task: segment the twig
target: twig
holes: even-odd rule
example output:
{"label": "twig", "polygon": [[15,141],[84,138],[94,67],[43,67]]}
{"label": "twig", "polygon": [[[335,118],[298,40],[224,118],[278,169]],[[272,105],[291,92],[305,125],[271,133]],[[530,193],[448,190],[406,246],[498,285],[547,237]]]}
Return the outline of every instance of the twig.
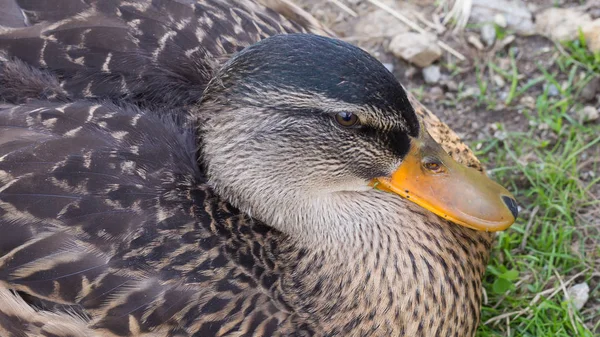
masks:
{"label": "twig", "polygon": [[[547,297],[547,301],[551,299],[562,290],[561,286],[553,288],[547,289],[537,294],[530,302],[527,307],[527,308],[516,311],[511,312],[502,314],[491,318],[482,324],[486,325],[500,321],[504,320],[507,317],[516,316],[512,318],[515,319],[524,314],[532,311],[531,307],[537,303],[541,297],[549,293],[551,294]],[[577,278],[586,273],[589,269],[589,268],[571,277],[567,282],[563,284],[567,285],[574,281]]]}
{"label": "twig", "polygon": [[[562,290],[567,300],[570,300],[570,297],[566,288],[566,286],[562,279],[562,278],[555,269],[553,270],[556,276],[560,283],[561,287]],[[570,320],[570,322],[573,328],[573,331],[578,331],[577,327],[576,327],[574,318],[573,307],[572,303],[568,303],[568,312]]]}
{"label": "twig", "polygon": [[[412,21],[403,15],[378,0],[366,0],[369,2],[392,15],[408,26],[412,29],[424,35],[428,34],[428,32]],[[466,60],[465,56],[460,53],[445,43],[437,39],[437,44],[442,48],[462,61]]]}
{"label": "twig", "polygon": [[488,297],[486,289],[482,286],[483,302],[484,305],[487,305],[488,303]]}
{"label": "twig", "polygon": [[444,33],[446,31],[446,27],[442,24],[442,21],[440,17],[437,13],[433,13],[432,16],[432,22],[437,26],[436,31],[440,34]]}
{"label": "twig", "polygon": [[353,10],[338,0],[328,0],[337,6],[341,9],[349,14],[353,17],[358,17],[358,14]]}
{"label": "twig", "polygon": [[418,12],[410,12],[422,23],[428,27],[440,33],[440,27],[433,22],[430,21],[425,18],[424,15]]}
{"label": "twig", "polygon": [[577,171],[582,171],[584,167],[590,164],[600,163],[600,158],[594,157],[592,158],[590,158],[581,163],[577,165]]}
{"label": "twig", "polygon": [[517,315],[517,317],[524,313],[529,312],[527,311],[531,310],[530,308],[527,308],[517,311],[510,312],[499,315],[492,318],[483,323],[485,325],[499,321],[500,321],[508,317],[510,317],[514,315]]}
{"label": "twig", "polygon": [[526,226],[522,241],[520,247],[520,251],[524,251],[526,246],[528,237],[535,218],[540,208],[538,204],[533,210],[529,218],[529,220]]}

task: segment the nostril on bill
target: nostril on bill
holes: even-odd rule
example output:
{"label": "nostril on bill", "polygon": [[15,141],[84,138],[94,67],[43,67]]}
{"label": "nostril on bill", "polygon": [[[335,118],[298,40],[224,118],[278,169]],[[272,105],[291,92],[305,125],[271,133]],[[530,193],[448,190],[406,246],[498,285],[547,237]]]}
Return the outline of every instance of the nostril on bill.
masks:
{"label": "nostril on bill", "polygon": [[515,219],[517,218],[518,214],[518,206],[516,200],[510,197],[506,196],[502,196],[502,199],[511,212]]}

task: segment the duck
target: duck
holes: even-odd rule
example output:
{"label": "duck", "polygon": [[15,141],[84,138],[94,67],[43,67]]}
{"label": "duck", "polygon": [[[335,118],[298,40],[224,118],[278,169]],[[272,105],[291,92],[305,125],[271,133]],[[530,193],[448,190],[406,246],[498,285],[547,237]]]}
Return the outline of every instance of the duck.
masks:
{"label": "duck", "polygon": [[249,0],[80,0],[42,1],[8,0],[0,20],[0,232],[0,336],[473,336],[479,324],[483,277],[495,232],[508,229],[518,215],[516,200],[507,190],[486,176],[475,155],[448,126],[417,101],[380,62],[363,50],[305,23],[298,23],[260,3]]}

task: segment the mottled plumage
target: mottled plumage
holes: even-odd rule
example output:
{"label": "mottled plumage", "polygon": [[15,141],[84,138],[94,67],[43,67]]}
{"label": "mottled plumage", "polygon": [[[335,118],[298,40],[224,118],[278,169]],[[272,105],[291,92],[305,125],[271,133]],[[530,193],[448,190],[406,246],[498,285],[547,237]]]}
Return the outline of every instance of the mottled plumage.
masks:
{"label": "mottled plumage", "polygon": [[[0,183],[0,336],[473,336],[480,317],[481,281],[490,248],[491,235],[450,224],[405,200],[379,191],[381,199],[396,209],[340,242],[303,241],[284,225],[256,220],[248,204],[236,199],[218,179],[207,177],[206,164],[199,155],[216,156],[220,147],[240,141],[243,134],[230,134],[225,138],[198,141],[198,132],[225,134],[225,125],[255,104],[258,109],[269,101],[288,104],[284,111],[325,101],[374,107],[392,103],[385,95],[370,103],[324,89],[328,98],[315,100],[313,88],[303,95],[292,89],[267,91],[272,75],[255,79],[258,89],[237,93],[239,70],[227,73],[235,78],[230,87],[225,76],[209,82],[231,55],[262,39],[281,33],[305,32],[303,27],[249,0],[105,0],[62,0],[58,1],[0,0],[0,49]],[[446,125],[410,96],[387,122],[377,111],[374,119],[392,128],[408,129],[415,112],[435,139],[459,162],[481,169],[475,157]],[[358,191],[356,205],[364,205],[366,213],[375,204],[360,201],[366,194]],[[260,119],[248,116],[248,123],[261,127]],[[322,118],[309,107],[306,118]],[[356,199],[342,199],[350,210]],[[355,58],[374,68],[363,55]],[[225,98],[230,106],[216,110]],[[288,83],[280,75],[274,83]],[[305,81],[295,88],[309,89]],[[331,165],[333,159],[316,165]],[[240,124],[228,124],[232,131]]]}

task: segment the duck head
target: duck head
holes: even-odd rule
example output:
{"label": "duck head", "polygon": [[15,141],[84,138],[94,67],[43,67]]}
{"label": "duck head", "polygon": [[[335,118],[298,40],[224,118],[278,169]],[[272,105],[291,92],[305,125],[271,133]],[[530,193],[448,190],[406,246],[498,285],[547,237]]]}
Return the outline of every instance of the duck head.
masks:
{"label": "duck head", "polygon": [[377,214],[397,212],[398,203],[389,200],[402,197],[457,225],[483,231],[497,231],[506,229],[514,222],[517,215],[516,202],[508,191],[478,171],[455,162],[431,137],[417,116],[403,87],[383,65],[363,50],[342,41],[313,35],[293,34],[271,37],[244,49],[222,67],[207,86],[199,111],[202,158],[210,180],[217,190],[234,204],[259,219],[289,234],[306,235],[308,224],[322,220],[323,231],[329,233],[331,224],[360,223],[361,216],[377,218]]}

